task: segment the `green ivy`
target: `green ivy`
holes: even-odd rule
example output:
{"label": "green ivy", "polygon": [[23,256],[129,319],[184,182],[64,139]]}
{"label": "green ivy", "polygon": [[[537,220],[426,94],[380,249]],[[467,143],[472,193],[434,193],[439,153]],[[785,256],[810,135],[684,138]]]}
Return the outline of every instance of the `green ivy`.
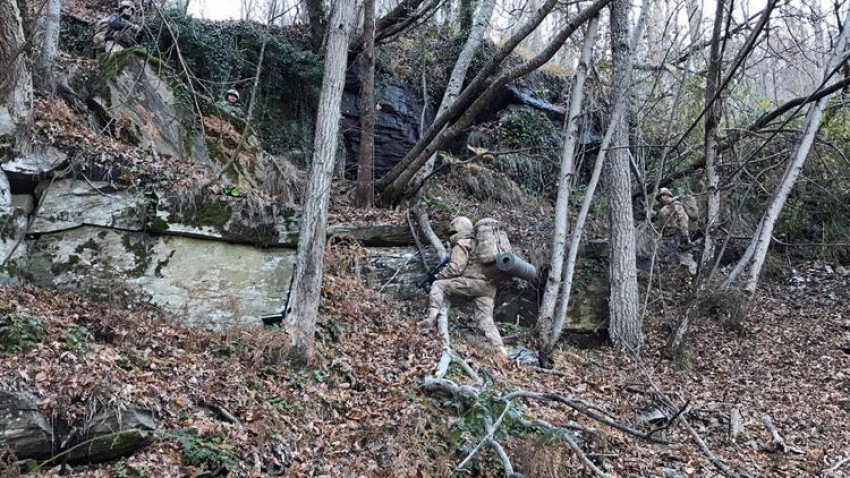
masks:
{"label": "green ivy", "polygon": [[[181,54],[188,68],[198,80],[196,87],[216,101],[223,97],[225,91],[232,88],[240,92],[242,102],[247,110],[263,40],[267,39],[257,95],[253,112],[254,124],[265,149],[276,155],[294,148],[309,150],[312,146],[313,126],[323,74],[323,62],[319,56],[290,42],[285,30],[275,27],[267,31],[262,25],[245,22],[211,22],[198,20],[186,15],[181,10],[169,10],[164,13],[179,43]],[[180,71],[181,67],[175,51],[175,42],[169,34],[157,34],[159,55]],[[152,32],[164,32],[159,19],[154,19],[148,25]]]}
{"label": "green ivy", "polygon": [[10,314],[0,317],[0,352],[6,355],[14,355],[19,354],[33,347],[42,341],[46,335],[42,324],[40,318],[34,316],[22,314]]}

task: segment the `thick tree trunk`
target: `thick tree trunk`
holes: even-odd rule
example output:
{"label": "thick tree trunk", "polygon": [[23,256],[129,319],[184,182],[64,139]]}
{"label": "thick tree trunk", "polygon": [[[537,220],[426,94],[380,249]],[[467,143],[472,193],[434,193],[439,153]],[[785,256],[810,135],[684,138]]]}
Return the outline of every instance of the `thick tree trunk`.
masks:
{"label": "thick tree trunk", "polygon": [[361,116],[361,134],[358,161],[358,181],[356,195],[356,203],[358,207],[365,208],[372,207],[374,195],[374,135],[376,118],[375,87],[375,0],[364,0],[364,26],[363,75],[361,89],[361,101],[363,114]]}
{"label": "thick tree trunk", "polygon": [[[628,125],[628,113],[613,119],[613,130],[611,160],[607,163],[611,234],[610,297],[610,319],[609,330],[612,341],[619,348],[632,351],[640,349],[644,341],[642,321],[638,308],[638,292],[635,259],[636,255],[635,232],[632,213]],[[631,62],[629,38],[629,0],[614,0],[610,5],[613,82],[612,95],[616,100],[628,96],[631,74]]]}
{"label": "thick tree trunk", "polygon": [[7,136],[14,136],[20,126],[28,124],[32,117],[33,98],[32,85],[32,76],[27,63],[27,54],[23,50],[25,43],[21,13],[16,0],[0,0],[0,16],[3,20],[0,24],[0,138]]}
{"label": "thick tree trunk", "polygon": [[60,0],[47,0],[38,19],[36,43],[37,47],[37,56],[34,66],[35,73],[34,78],[36,87],[41,91],[52,93],[54,89],[54,64],[59,42],[61,6],[60,8]]}
{"label": "thick tree trunk", "polygon": [[[0,145],[13,145],[25,131],[32,119],[33,109],[32,75],[28,65],[23,28],[23,19],[16,0],[0,0],[0,61]],[[11,206],[11,192],[8,179],[5,172],[0,171],[0,207]]]}
{"label": "thick tree trunk", "polygon": [[[493,13],[496,4],[496,0],[482,0],[481,7],[465,44],[454,66],[446,89],[437,112],[438,117],[446,112],[455,102],[462,88],[469,67],[481,43]],[[408,191],[416,191],[433,171],[436,160],[436,154],[432,154],[425,164],[413,178],[409,187]]]}
{"label": "thick tree trunk", "polygon": [[[555,308],[561,284],[567,231],[569,222],[568,217],[572,176],[575,151],[578,140],[578,121],[584,96],[584,86],[596,38],[598,18],[594,18],[589,21],[585,35],[584,44],[574,77],[570,95],[570,101],[565,126],[565,142],[562,154],[558,193],[556,201],[554,235],[552,245],[551,265],[541,305],[538,322],[542,341],[549,344],[557,342],[560,332],[553,324]],[[586,197],[593,196],[589,191]]]}
{"label": "thick tree trunk", "polygon": [[295,272],[287,306],[287,312],[283,325],[295,353],[308,360],[312,357],[316,322],[320,297],[324,251],[327,223],[327,214],[334,164],[338,142],[337,138],[342,96],[344,86],[348,43],[354,10],[355,0],[341,0],[336,2],[329,28],[323,83],[320,100],[314,145],[314,153],[307,186],[303,215],[301,221]]}

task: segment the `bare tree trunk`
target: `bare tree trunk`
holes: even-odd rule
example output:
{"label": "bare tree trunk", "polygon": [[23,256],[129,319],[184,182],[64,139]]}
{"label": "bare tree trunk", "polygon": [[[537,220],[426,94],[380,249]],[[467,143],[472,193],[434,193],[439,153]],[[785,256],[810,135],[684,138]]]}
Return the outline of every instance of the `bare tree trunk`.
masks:
{"label": "bare tree trunk", "polygon": [[24,49],[25,41],[22,23],[22,17],[16,0],[0,0],[0,18],[4,19],[0,25],[0,139],[4,136],[13,136],[20,126],[29,122],[32,117],[33,100],[32,83],[32,75],[27,63],[27,55]]}
{"label": "bare tree trunk", "polygon": [[305,0],[308,16],[313,46],[317,50],[321,49],[327,24],[326,20],[325,11],[323,5],[323,0]]}
{"label": "bare tree trunk", "polygon": [[59,44],[60,18],[61,9],[59,0],[47,0],[38,19],[36,42],[38,54],[34,66],[36,87],[41,91],[52,93],[54,89],[54,63]]}
{"label": "bare tree trunk", "polygon": [[358,207],[365,208],[372,207],[374,195],[374,135],[376,119],[375,86],[375,0],[365,0],[364,7],[364,26],[363,75],[361,89],[361,102],[362,108],[360,145],[358,159],[358,182],[356,194],[356,203]]}
{"label": "bare tree trunk", "polygon": [[[612,120],[613,129],[611,160],[607,163],[611,234],[610,297],[610,319],[609,330],[612,341],[618,348],[634,351],[642,347],[644,340],[642,320],[638,310],[638,292],[635,259],[636,255],[635,232],[632,213],[628,124],[628,113]],[[632,66],[631,62],[628,18],[630,5],[628,0],[614,0],[611,4],[611,32],[613,81],[612,94],[615,106],[623,98],[628,98]]]}
{"label": "bare tree trunk", "polygon": [[[561,284],[567,231],[569,222],[568,218],[570,191],[573,173],[573,166],[578,134],[579,117],[584,95],[584,86],[596,38],[598,23],[598,17],[590,20],[586,29],[583,50],[573,80],[570,96],[570,101],[565,126],[565,139],[560,172],[558,196],[556,201],[554,234],[552,246],[551,266],[541,304],[538,322],[542,341],[548,344],[554,344],[560,335],[560,331],[553,323],[553,316]],[[593,193],[587,193],[586,198],[591,197]]]}
{"label": "bare tree trunk", "polygon": [[[469,67],[480,45],[494,11],[496,0],[482,0],[479,12],[465,44],[454,66],[446,89],[437,112],[438,117],[443,114],[453,105],[461,90]],[[433,171],[436,160],[436,154],[432,154],[425,164],[413,178],[408,188],[409,191],[416,191]]]}
{"label": "bare tree trunk", "polygon": [[329,27],[323,84],[321,92],[314,145],[314,155],[310,170],[300,228],[300,234],[293,282],[294,286],[290,293],[283,325],[295,353],[309,360],[313,354],[315,327],[319,306],[327,222],[327,211],[338,140],[339,121],[344,84],[348,42],[354,13],[354,0],[341,0],[336,3]]}
{"label": "bare tree trunk", "polygon": [[[0,72],[0,144],[12,145],[32,120],[33,103],[32,75],[27,62],[27,55],[24,50],[25,42],[21,12],[18,7],[16,0],[0,0]],[[9,206],[11,202],[11,192],[6,174],[0,170],[0,206]]]}
{"label": "bare tree trunk", "polygon": [[[801,130],[801,136],[790,157],[784,173],[767,210],[764,214],[745,254],[737,264],[721,287],[727,290],[742,271],[747,270],[746,278],[743,289],[749,296],[756,290],[760,273],[772,238],[774,226],[807,158],[820,124],[824,109],[829,100],[824,96],[810,106]],[[834,49],[824,75],[824,85],[834,75],[846,59],[848,47],[848,31],[850,31],[850,13],[848,13],[843,25],[843,29],[836,41]]]}

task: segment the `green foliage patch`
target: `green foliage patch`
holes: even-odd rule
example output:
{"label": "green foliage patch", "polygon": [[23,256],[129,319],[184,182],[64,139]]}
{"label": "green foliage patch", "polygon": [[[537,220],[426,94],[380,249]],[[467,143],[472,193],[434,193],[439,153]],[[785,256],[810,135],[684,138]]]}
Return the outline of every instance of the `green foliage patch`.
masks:
{"label": "green foliage patch", "polygon": [[7,355],[14,355],[22,353],[40,343],[44,338],[46,334],[39,317],[23,314],[11,313],[5,312],[0,317],[0,353]]}
{"label": "green foliage patch", "polygon": [[174,438],[179,442],[182,447],[180,454],[181,464],[214,472],[233,469],[240,458],[239,452],[235,446],[226,442],[223,438],[213,435],[198,435],[186,432],[179,432],[174,434]]}

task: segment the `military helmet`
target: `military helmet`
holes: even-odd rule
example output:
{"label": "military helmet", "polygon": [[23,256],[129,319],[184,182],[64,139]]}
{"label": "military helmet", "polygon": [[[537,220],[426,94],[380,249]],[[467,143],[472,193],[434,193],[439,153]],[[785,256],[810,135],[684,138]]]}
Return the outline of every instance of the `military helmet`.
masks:
{"label": "military helmet", "polygon": [[225,98],[226,98],[231,95],[235,96],[237,100],[237,102],[240,98],[240,95],[237,90],[233,89],[229,89],[225,94]]}
{"label": "military helmet", "polygon": [[659,200],[662,196],[668,196],[672,198],[673,196],[672,192],[667,188],[660,188],[658,193],[655,200]]}
{"label": "military helmet", "polygon": [[131,13],[136,11],[136,6],[134,2],[129,0],[124,0],[119,3],[119,11],[126,9],[130,9]]}
{"label": "military helmet", "polygon": [[452,233],[469,232],[473,230],[473,225],[470,219],[464,216],[459,216],[453,220],[450,224],[450,230]]}

